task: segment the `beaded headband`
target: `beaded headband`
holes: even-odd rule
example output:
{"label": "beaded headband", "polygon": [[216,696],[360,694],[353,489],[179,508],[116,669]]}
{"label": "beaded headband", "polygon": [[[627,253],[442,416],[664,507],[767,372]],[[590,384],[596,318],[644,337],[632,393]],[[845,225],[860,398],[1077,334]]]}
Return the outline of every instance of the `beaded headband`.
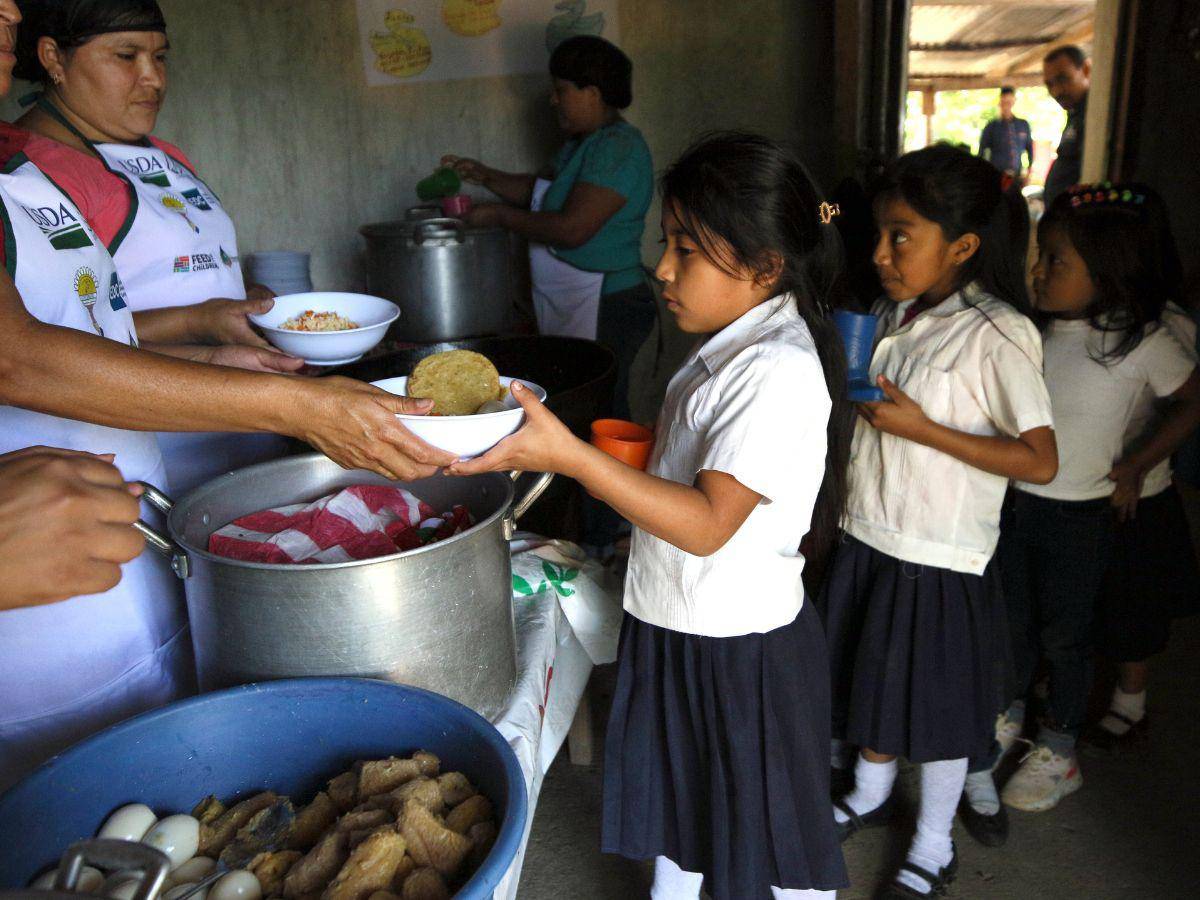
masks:
{"label": "beaded headband", "polygon": [[1081,184],[1075,185],[1068,189],[1071,206],[1077,208],[1085,204],[1093,205],[1108,204],[1127,206],[1137,206],[1145,203],[1146,195],[1139,191],[1114,185],[1110,182],[1104,182],[1100,184]]}

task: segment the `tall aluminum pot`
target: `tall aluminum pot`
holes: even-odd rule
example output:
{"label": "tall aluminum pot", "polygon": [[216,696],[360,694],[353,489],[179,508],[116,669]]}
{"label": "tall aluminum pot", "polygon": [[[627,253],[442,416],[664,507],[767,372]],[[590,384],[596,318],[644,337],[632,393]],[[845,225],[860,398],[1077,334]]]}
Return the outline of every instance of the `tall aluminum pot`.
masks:
{"label": "tall aluminum pot", "polygon": [[517,277],[509,233],[499,228],[469,228],[459,219],[438,217],[372,224],[359,228],[367,244],[367,291],[395,302],[402,311],[396,337],[413,342],[431,342],[502,333],[512,327]]}
{"label": "tall aluminum pot", "polygon": [[176,504],[149,485],[144,497],[166,514],[167,536],[139,522],[150,544],[171,559],[172,568],[184,582],[200,687],[207,691],[245,683],[289,677],[342,675],[381,678],[442,693],[491,718],[502,712],[516,679],[516,653],[508,541],[519,517],[545,489],[552,476],[543,475],[518,503],[512,478],[498,473],[462,478],[436,476],[402,485],[439,511],[463,503],[477,523],[464,533],[426,547],[375,559],[333,564],[291,565],[249,563],[216,556],[206,550],[211,533],[240,516],[263,509],[312,500],[354,484],[396,484],[369,472],[344,470],[323,455],[314,453],[271,461],[232,472],[194,490]]}

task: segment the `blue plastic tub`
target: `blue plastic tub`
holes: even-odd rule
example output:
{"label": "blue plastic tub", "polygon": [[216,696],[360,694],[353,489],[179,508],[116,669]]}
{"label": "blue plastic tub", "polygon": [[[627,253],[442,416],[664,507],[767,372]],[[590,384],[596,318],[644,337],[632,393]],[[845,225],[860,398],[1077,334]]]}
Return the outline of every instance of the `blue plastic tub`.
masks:
{"label": "blue plastic tub", "polygon": [[235,688],[185,700],[120,723],[87,739],[48,761],[0,797],[0,888],[24,887],[34,875],[56,862],[71,842],[94,835],[111,810],[131,802],[144,802],[161,815],[188,811],[207,794],[227,799],[269,788],[303,803],[356,760],[409,754],[423,748],[440,756],[444,771],[462,771],[495,804],[499,836],[486,861],[455,897],[481,900],[490,897],[516,855],[529,811],[523,775],[508,743],[490,723],[466,707],[438,694],[381,681],[350,678],[285,679]]}

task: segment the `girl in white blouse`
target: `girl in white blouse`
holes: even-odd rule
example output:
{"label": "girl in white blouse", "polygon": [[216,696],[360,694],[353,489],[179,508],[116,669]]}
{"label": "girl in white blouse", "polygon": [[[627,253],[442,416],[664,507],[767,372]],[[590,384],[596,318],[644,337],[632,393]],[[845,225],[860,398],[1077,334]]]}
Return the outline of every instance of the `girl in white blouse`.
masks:
{"label": "girl in white blouse", "polygon": [[998,552],[1012,635],[1018,694],[1002,723],[1015,732],[1025,725],[1025,695],[1040,659],[1049,672],[1049,693],[1040,715],[1034,747],[1001,793],[1005,805],[1032,812],[1048,810],[1083,784],[1075,746],[1083,727],[1091,687],[1094,614],[1101,599],[1104,655],[1123,666],[1105,729],[1113,733],[1143,721],[1148,658],[1164,647],[1172,614],[1196,609],[1198,574],[1182,503],[1170,486],[1169,457],[1200,423],[1200,382],[1194,349],[1181,343],[1167,321],[1167,301],[1180,295],[1180,268],[1163,203],[1148,186],[1137,184],[1078,185],[1057,199],[1038,227],[1039,260],[1033,271],[1037,312],[1044,320],[1045,367],[1063,460],[1056,478],[1047,485],[1016,483]]}
{"label": "girl in white blouse", "polygon": [[898,756],[922,764],[920,815],[907,859],[882,897],[923,896],[941,888],[954,874],[956,858],[949,832],[967,773],[967,758],[988,753],[996,716],[1006,703],[1003,601],[987,566],[998,541],[1001,506],[1009,478],[1045,483],[1054,477],[1057,461],[1049,398],[1043,381],[1040,337],[1027,311],[1023,263],[1028,226],[1023,200],[1006,198],[998,171],[984,161],[947,146],[935,146],[901,157],[888,173],[873,205],[878,232],[874,262],[886,295],[873,310],[881,317],[871,369],[889,400],[862,405],[851,453],[845,535],[831,566],[820,600],[827,627],[833,674],[835,733],[860,749],[853,790],[834,804],[842,839],[861,828],[889,821]]}
{"label": "girl in white blouse", "polygon": [[764,138],[736,133],[711,136],[691,148],[664,176],[662,226],[666,248],[655,272],[681,329],[704,336],[669,386],[656,431],[657,443],[646,473],[634,470],[580,441],[525,392],[515,392],[527,413],[526,427],[481,458],[451,467],[452,474],[512,469],[554,471],[574,478],[636,525],[626,583],[618,680],[606,742],[603,850],[656,862],[652,898],[698,898],[703,878],[714,899],[823,897],[848,883],[828,801],[829,692],[827,656],[819,619],[804,595],[800,541],[812,528],[811,546],[830,546],[841,508],[849,428],[844,353],[825,304],[842,264],[839,240],[812,181],[790,151]]}

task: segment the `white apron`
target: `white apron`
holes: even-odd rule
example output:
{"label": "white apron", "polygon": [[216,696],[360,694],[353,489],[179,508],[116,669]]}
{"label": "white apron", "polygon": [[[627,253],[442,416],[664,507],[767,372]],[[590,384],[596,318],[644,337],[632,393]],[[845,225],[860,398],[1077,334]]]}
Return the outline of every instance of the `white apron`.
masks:
{"label": "white apron", "polygon": [[[531,243],[529,251],[533,304],[540,334],[577,337],[596,340],[599,308],[604,274],[581,270],[555,257],[545,245]],[[540,210],[544,195],[551,184],[550,180],[538,178],[535,183],[530,209],[534,212]]]}
{"label": "white apron", "polygon": [[[92,145],[112,171],[131,183],[136,199],[126,231],[110,247],[134,311],[196,304],[215,297],[245,300],[246,292],[239,263],[235,226],[215,195],[200,178],[159,147],[120,144]],[[286,439],[273,435],[214,433],[160,433],[159,440],[174,491],[181,495],[223,473],[285,454]]]}
{"label": "white apron", "polygon": [[[168,702],[192,690],[194,671],[181,582],[172,574],[165,560],[148,550],[125,566],[120,584],[108,592],[44,606],[0,612],[0,790],[51,753],[108,724]],[[29,312],[43,322],[96,334],[136,347],[136,333],[123,288],[110,255],[74,205],[33,165],[18,156],[0,178],[0,203],[8,249],[7,263]],[[90,424],[0,405],[0,454],[37,444],[116,455],[115,463],[126,479],[166,484],[165,471],[155,435]]]}

